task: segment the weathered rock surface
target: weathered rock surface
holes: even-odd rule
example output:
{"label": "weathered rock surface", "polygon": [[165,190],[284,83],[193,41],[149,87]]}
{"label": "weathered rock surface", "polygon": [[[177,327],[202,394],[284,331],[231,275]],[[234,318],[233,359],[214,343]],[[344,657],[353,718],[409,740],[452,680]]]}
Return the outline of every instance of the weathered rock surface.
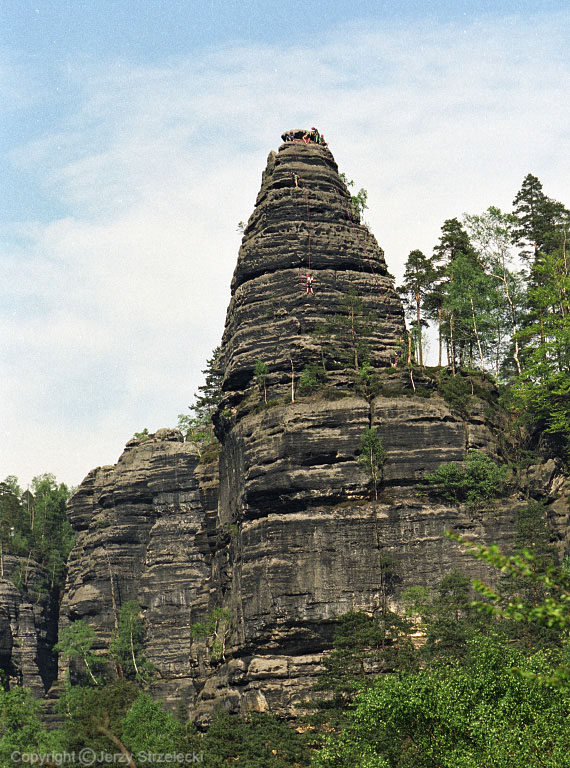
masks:
{"label": "weathered rock surface", "polygon": [[[514,516],[524,500],[515,497],[481,510],[436,503],[420,493],[423,475],[443,462],[462,460],[471,447],[500,458],[499,421],[488,401],[473,397],[467,417],[452,410],[429,379],[410,381],[407,372],[390,367],[399,353],[404,314],[376,240],[358,220],[329,150],[313,143],[287,142],[268,161],[254,211],[246,227],[233,282],[222,346],[223,398],[214,422],[222,444],[218,463],[200,464],[195,448],[175,430],[161,430],[144,441],[132,440],[116,465],[91,471],[70,502],[70,517],[79,537],[70,560],[61,624],[84,617],[96,630],[103,649],[114,631],[114,608],[131,599],[140,602],[148,631],[146,655],[160,671],[153,690],[167,703],[184,700],[195,718],[206,721],[216,706],[293,714],[309,696],[322,666],[322,654],[331,647],[335,619],[352,608],[374,614],[386,596],[395,607],[407,585],[435,585],[446,571],[456,567],[482,577],[486,567],[465,557],[442,534],[450,527],[476,539],[508,545],[514,534]],[[357,299],[361,322],[358,332],[374,371],[385,378],[375,398],[355,383],[339,328],[351,323],[349,296]],[[378,430],[388,453],[380,499],[374,502],[370,479],[359,460],[361,436],[370,425]],[[546,483],[551,500],[557,498],[558,468],[543,467],[528,475],[533,495]],[[313,393],[299,389],[299,372],[309,364],[326,368],[326,381]],[[267,364],[268,407],[254,372],[258,359]],[[215,637],[199,638],[192,628],[216,617]],[[310,271],[315,277],[315,296],[309,295],[300,277]],[[562,507],[552,516],[558,526],[567,524]]]}
{"label": "weathered rock surface", "polygon": [[[3,556],[3,578],[0,578],[0,668],[6,677],[7,685],[23,685],[31,689],[36,696],[42,696],[55,679],[57,670],[52,648],[57,636],[57,608],[52,594],[47,590],[46,585],[49,581],[48,574],[34,561],[12,556]],[[12,580],[16,574],[20,574],[18,581],[24,585],[17,589]]]}
{"label": "weathered rock surface", "polygon": [[[383,253],[367,227],[361,224],[331,153],[320,145],[288,142],[282,145],[278,153],[270,153],[254,211],[246,227],[232,283],[232,296],[228,310],[222,347],[227,404],[236,405],[242,397],[242,391],[251,383],[256,360],[262,360],[268,366],[271,397],[286,392],[292,364],[298,372],[307,363],[320,363],[323,357],[331,368],[338,362],[341,352],[331,329],[329,342],[314,333],[321,327],[335,323],[335,316],[348,314],[342,303],[352,291],[362,303],[362,316],[371,320],[367,333],[371,363],[386,367],[399,351],[404,328],[402,307],[387,271]],[[308,272],[315,278],[314,296],[308,294],[303,280]]]}
{"label": "weathered rock surface", "polygon": [[91,472],[70,501],[70,518],[77,532],[77,542],[70,558],[67,584],[61,608],[61,627],[73,620],[84,619],[97,631],[101,649],[109,643],[115,628],[115,611],[125,602],[135,600],[142,606],[149,629],[146,656],[158,669],[157,691],[166,701],[192,698],[192,670],[189,655],[191,640],[190,612],[192,607],[208,603],[211,548],[209,537],[215,526],[207,520],[216,491],[205,499],[197,483],[201,476],[204,487],[208,487],[208,466],[202,467],[197,473],[198,453],[192,443],[184,443],[180,431],[164,429],[144,440],[131,440],[115,466],[100,468]]}

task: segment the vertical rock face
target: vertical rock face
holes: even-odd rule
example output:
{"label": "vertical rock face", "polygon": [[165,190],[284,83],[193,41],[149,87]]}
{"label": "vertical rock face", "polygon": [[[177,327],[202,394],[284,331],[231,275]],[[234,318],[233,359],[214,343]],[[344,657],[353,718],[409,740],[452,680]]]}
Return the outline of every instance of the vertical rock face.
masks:
{"label": "vertical rock face", "polygon": [[[141,605],[147,626],[146,656],[157,668],[156,694],[172,704],[179,700],[190,702],[194,699],[193,679],[195,675],[189,653],[191,642],[191,610],[209,602],[210,549],[214,546],[209,540],[215,529],[215,485],[211,488],[208,465],[198,466],[197,450],[192,443],[184,443],[180,431],[164,429],[146,439],[130,441],[117,464],[91,471],[70,501],[70,518],[78,536],[70,558],[67,585],[61,607],[60,628],[77,619],[86,620],[97,632],[100,650],[107,646],[115,629],[116,613],[126,601],[136,601]],[[199,490],[199,478],[205,490]]]}
{"label": "vertical rock face", "polygon": [[[484,576],[484,565],[466,560],[441,534],[452,527],[474,538],[506,544],[512,539],[514,514],[524,502],[514,499],[495,504],[492,512],[435,504],[418,494],[418,483],[442,462],[462,459],[473,446],[497,456],[497,426],[489,404],[473,396],[469,417],[453,411],[426,376],[415,390],[407,372],[389,366],[400,350],[404,314],[376,240],[358,218],[330,151],[321,145],[301,141],[304,131],[293,131],[277,153],[271,152],[254,211],[246,227],[234,278],[222,345],[223,397],[215,419],[221,446],[219,461],[201,464],[194,448],[175,430],[161,430],[145,441],[131,441],[116,466],[91,471],[70,502],[70,514],[77,536],[61,611],[61,625],[82,618],[95,627],[103,649],[114,631],[116,609],[129,599],[140,602],[147,628],[146,656],[159,670],[154,692],[166,702],[186,701],[194,718],[207,719],[217,704],[235,710],[266,710],[289,715],[310,696],[324,654],[331,646],[335,619],[351,609],[375,614],[386,597],[396,607],[403,588],[418,584],[433,586],[453,566]],[[379,431],[387,451],[382,494],[373,501],[370,478],[359,461],[362,434],[370,425]],[[382,379],[381,393],[374,397],[356,385],[356,356],[364,354]],[[299,386],[300,374],[308,365],[319,371],[320,383],[316,390]],[[266,392],[254,369],[259,360],[267,366]],[[388,559],[393,563],[388,596],[384,567]],[[198,638],[197,623],[211,627],[207,638]],[[314,276],[314,295],[306,292],[306,274]]]}
{"label": "vertical rock face", "polygon": [[[9,685],[23,685],[31,689],[35,695],[42,696],[56,678],[57,668],[51,649],[57,638],[57,606],[53,595],[47,588],[49,577],[46,571],[33,561],[13,556],[3,556],[3,576],[0,580],[0,667]],[[21,575],[18,580],[24,585],[19,590],[11,580],[17,572]]]}

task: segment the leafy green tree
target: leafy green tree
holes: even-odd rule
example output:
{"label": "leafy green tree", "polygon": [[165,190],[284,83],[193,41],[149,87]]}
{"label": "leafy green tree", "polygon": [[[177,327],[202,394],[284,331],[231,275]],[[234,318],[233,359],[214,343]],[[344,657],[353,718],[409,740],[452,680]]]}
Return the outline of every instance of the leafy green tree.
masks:
{"label": "leafy green tree", "polygon": [[[97,752],[122,754],[121,761],[127,765],[132,765],[129,752],[122,740],[122,725],[127,712],[139,695],[139,691],[134,683],[120,678],[97,686],[67,685],[59,701],[60,713],[64,722],[56,734],[59,742],[59,751],[78,752],[87,746]],[[150,723],[140,722],[141,729],[151,727]]]}
{"label": "leafy green tree", "polygon": [[29,690],[19,687],[9,690],[0,690],[0,765],[9,767],[15,763],[13,756],[14,752],[36,754],[50,752],[51,739],[40,719],[41,709],[41,703],[33,698]]}
{"label": "leafy green tree", "polygon": [[60,631],[58,643],[54,647],[54,651],[60,654],[66,661],[79,661],[92,684],[96,686],[100,685],[101,681],[96,675],[100,659],[92,650],[97,641],[97,637],[94,629],[83,620],[76,620]]}
{"label": "leafy green tree", "polygon": [[550,436],[552,448],[566,460],[570,460],[570,267],[568,255],[568,243],[570,236],[570,215],[560,204],[556,204],[556,214],[548,218],[553,228],[547,231],[543,229],[533,235],[539,238],[530,270],[528,292],[528,311],[519,335],[526,347],[522,375],[515,384],[514,390],[515,402],[522,414],[528,415],[535,428],[540,429]]}
{"label": "leafy green tree", "polygon": [[211,644],[211,653],[213,659],[220,659],[225,662],[225,655],[226,643],[230,633],[231,625],[231,614],[229,610],[217,606],[207,617],[204,622],[195,622],[191,627],[192,636],[198,639],[202,638],[208,640]]}
{"label": "leafy green tree", "polygon": [[141,613],[141,606],[135,601],[129,601],[122,605],[119,611],[117,632],[109,647],[109,655],[115,662],[120,675],[139,682],[147,682],[154,668],[145,659],[143,648],[145,636],[145,628]]}
{"label": "leafy green tree", "polygon": [[554,654],[542,651],[527,655],[513,648],[499,636],[489,633],[476,635],[467,642],[467,657],[461,664],[427,667],[410,674],[379,675],[372,686],[357,696],[350,724],[342,733],[329,734],[314,763],[320,768],[458,768],[526,768],[530,765],[557,768],[570,765],[568,758],[570,689],[559,690],[554,696],[552,688],[524,674],[551,669],[555,658]]}
{"label": "leafy green tree", "polygon": [[[473,585],[485,598],[476,604],[480,611],[524,625],[540,625],[557,631],[565,641],[566,652],[570,652],[568,641],[570,633],[570,563],[566,562],[561,566],[550,565],[537,554],[524,549],[512,555],[504,555],[496,544],[488,546],[476,543],[452,532],[447,532],[448,537],[460,543],[466,551],[476,558],[497,568],[503,575],[499,587],[491,586],[481,580],[474,580]],[[570,658],[566,658],[552,674],[554,682],[570,682]],[[505,579],[512,579],[516,586],[515,590],[505,587]],[[524,632],[523,637],[536,639],[536,632]]]}
{"label": "leafy green tree", "polygon": [[251,768],[306,768],[311,765],[310,752],[306,745],[307,738],[285,722],[272,715],[261,713],[252,713],[245,718],[220,711],[214,718],[202,742],[204,753],[204,765],[208,768],[222,768],[229,765],[241,765]]}
{"label": "leafy green tree", "polygon": [[192,442],[197,446],[201,458],[207,452],[211,450],[213,444],[217,443],[214,433],[212,418],[221,400],[222,394],[222,385],[223,373],[221,365],[221,347],[217,346],[207,362],[206,367],[202,372],[206,379],[195,394],[195,401],[193,405],[189,406],[190,414],[179,414],[177,425],[187,441]]}
{"label": "leafy green tree", "polygon": [[[65,580],[67,559],[74,542],[74,536],[72,528],[66,517],[66,506],[70,493],[66,485],[57,481],[53,474],[43,474],[32,479],[31,490],[22,492],[15,477],[10,475],[0,485],[0,574],[4,572],[4,556],[9,554],[35,561],[45,568],[48,574],[46,588],[52,590],[62,588]],[[25,589],[27,585],[28,568],[24,566],[12,578],[19,582],[17,586]]]}
{"label": "leafy green tree", "polygon": [[[470,330],[472,321],[472,314],[468,299],[458,302],[463,295],[459,289],[453,286],[454,279],[459,280],[467,270],[471,273],[477,270],[478,260],[467,233],[457,218],[446,220],[442,226],[439,243],[435,246],[432,261],[435,273],[431,288],[426,297],[426,308],[431,312],[437,311],[441,336],[446,339],[448,360],[451,364],[454,374],[458,356],[463,359],[466,345],[472,342]],[[467,284],[467,280],[463,280],[463,285]]]}
{"label": "leafy green tree", "polygon": [[205,380],[203,384],[199,386],[198,391],[195,395],[195,403],[190,409],[195,413],[196,417],[205,423],[209,423],[221,399],[222,393],[222,386],[223,372],[221,366],[221,347],[219,346],[213,350],[212,356],[208,360],[205,369],[201,372],[205,375]]}
{"label": "leafy green tree", "polygon": [[[351,195],[351,202],[354,214],[354,217],[359,223],[364,212],[368,207],[367,203],[368,193],[366,189],[362,188],[354,195]],[[341,180],[346,186],[349,189],[353,188],[355,184],[354,180],[349,180],[345,173],[340,173],[339,176]]]}
{"label": "leafy green tree", "polygon": [[442,578],[437,588],[435,596],[426,612],[426,643],[422,650],[424,656],[432,660],[451,662],[463,658],[466,652],[467,642],[480,623],[476,612],[471,605],[470,582],[469,578],[457,570],[453,570]]}
{"label": "leafy green tree", "polygon": [[555,227],[555,219],[560,210],[560,204],[547,197],[543,191],[543,185],[537,177],[529,173],[524,179],[520,189],[513,201],[513,211],[516,221],[513,237],[513,241],[521,248],[520,256],[528,262],[535,260],[539,252],[547,250],[552,231]]}
{"label": "leafy green tree", "polygon": [[351,611],[338,618],[333,643],[333,651],[325,656],[323,662],[325,670],[318,683],[318,689],[330,691],[334,694],[336,705],[344,708],[351,702],[356,692],[368,684],[375,674],[396,669],[408,668],[414,665],[414,652],[409,636],[411,626],[407,618],[399,616],[384,605],[375,617],[371,617],[364,613]]}
{"label": "leafy green tree", "polygon": [[194,728],[181,723],[169,713],[164,710],[160,703],[155,701],[146,693],[140,693],[129,708],[122,721],[121,740],[128,749],[130,753],[136,756],[141,753],[158,754],[169,754],[194,752],[198,755],[203,751],[202,740]]}
{"label": "leafy green tree", "polygon": [[320,386],[324,379],[324,375],[320,366],[314,363],[309,363],[303,367],[298,380],[298,390],[300,394],[304,394],[312,392]]}
{"label": "leafy green tree", "polygon": [[378,484],[382,482],[384,469],[384,465],[386,460],[386,451],[381,437],[374,428],[367,428],[362,435],[361,438],[359,461],[370,475],[372,480],[375,500],[378,498]]}
{"label": "leafy green tree", "polygon": [[514,269],[512,247],[517,220],[514,214],[504,213],[497,207],[491,206],[481,215],[464,215],[464,222],[472,243],[479,255],[480,261],[488,277],[495,281],[495,289],[492,294],[493,306],[489,307],[491,318],[491,325],[495,341],[495,376],[499,378],[501,364],[506,356],[512,356],[517,375],[521,375],[519,323],[525,307],[525,294],[521,272]]}

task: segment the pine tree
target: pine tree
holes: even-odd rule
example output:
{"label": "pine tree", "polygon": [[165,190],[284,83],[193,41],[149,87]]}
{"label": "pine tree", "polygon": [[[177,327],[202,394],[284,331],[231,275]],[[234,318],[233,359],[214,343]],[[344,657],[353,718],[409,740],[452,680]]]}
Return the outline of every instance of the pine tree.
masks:
{"label": "pine tree", "polygon": [[435,281],[437,273],[432,260],[426,257],[421,250],[411,250],[406,263],[403,284],[398,290],[406,297],[408,306],[412,306],[415,314],[415,329],[417,340],[418,357],[420,366],[423,367],[422,326],[427,326],[426,322],[422,319],[421,312],[424,299]]}
{"label": "pine tree", "polygon": [[473,298],[466,297],[465,292],[452,284],[461,280],[466,287],[482,271],[475,251],[465,230],[457,218],[445,220],[442,229],[439,243],[435,246],[433,260],[436,276],[433,285],[434,294],[428,298],[427,304],[429,308],[437,307],[440,318],[442,332],[447,341],[448,359],[455,374],[457,359],[462,365],[467,352],[471,360],[473,346],[480,343]]}

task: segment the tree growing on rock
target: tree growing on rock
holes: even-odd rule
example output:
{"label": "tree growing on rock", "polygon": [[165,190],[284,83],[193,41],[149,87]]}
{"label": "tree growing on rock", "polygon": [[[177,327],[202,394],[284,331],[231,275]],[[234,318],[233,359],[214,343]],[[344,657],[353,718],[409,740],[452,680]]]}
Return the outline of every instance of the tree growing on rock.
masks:
{"label": "tree growing on rock", "polygon": [[423,367],[422,327],[427,325],[422,315],[423,302],[436,278],[437,273],[432,260],[424,255],[422,251],[416,249],[411,251],[406,262],[403,284],[398,290],[404,296],[407,304],[415,315],[414,326],[419,361],[419,365]]}
{"label": "tree growing on rock", "polygon": [[147,662],[144,656],[143,647],[145,635],[145,628],[141,613],[141,606],[135,601],[129,601],[122,605],[119,611],[117,632],[109,647],[109,655],[115,662],[120,676],[146,683],[154,667]]}
{"label": "tree growing on rock", "polygon": [[361,452],[358,460],[371,476],[374,490],[374,497],[376,501],[378,497],[378,485],[382,482],[384,466],[386,459],[386,451],[382,439],[375,429],[371,428],[367,428],[361,436]]}
{"label": "tree growing on rock", "polygon": [[260,391],[263,391],[264,403],[267,404],[267,386],[268,366],[261,359],[257,359],[256,362],[254,372],[255,379]]}
{"label": "tree growing on rock", "polygon": [[63,656],[63,658],[69,661],[80,661],[88,678],[92,684],[96,686],[100,685],[100,680],[95,674],[99,659],[92,649],[97,640],[96,634],[92,627],[82,620],[78,620],[73,622],[68,626],[61,630],[58,643],[54,646],[54,650]]}

